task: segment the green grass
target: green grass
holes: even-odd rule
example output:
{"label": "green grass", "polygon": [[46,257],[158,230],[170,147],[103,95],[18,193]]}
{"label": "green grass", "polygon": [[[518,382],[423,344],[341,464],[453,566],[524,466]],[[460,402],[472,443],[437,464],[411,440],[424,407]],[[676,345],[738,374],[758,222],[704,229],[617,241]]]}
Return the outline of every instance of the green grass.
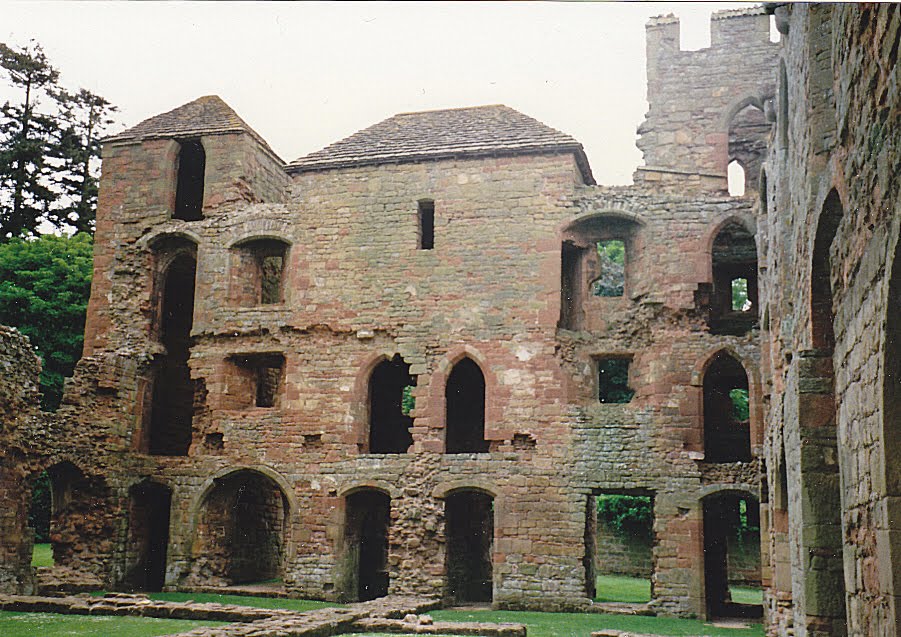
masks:
{"label": "green grass", "polygon": [[202,626],[218,626],[224,623],[120,616],[84,616],[47,613],[25,613],[0,611],[0,634],[4,637],[33,637],[37,635],[83,637],[152,637],[188,631]]}
{"label": "green grass", "polygon": [[509,622],[526,624],[529,637],[583,637],[594,631],[609,629],[665,636],[748,637],[762,637],[764,633],[761,624],[756,624],[749,628],[719,628],[697,620],[605,614],[549,613],[510,611],[465,611],[442,610],[430,612],[436,621],[452,621]]}
{"label": "green grass", "polygon": [[613,575],[599,575],[596,581],[596,594],[595,601],[604,602],[643,603],[650,601],[650,581],[646,579],[633,577]]}
{"label": "green grass", "polygon": [[216,603],[270,609],[287,609],[301,612],[326,607],[340,606],[333,603],[309,600],[260,597],[240,595],[201,593],[162,592],[164,593],[150,593],[149,597],[155,600],[181,602],[192,600],[199,603]]}
{"label": "green grass", "polygon": [[732,601],[736,603],[761,605],[763,600],[763,592],[761,589],[757,588],[734,586],[730,586],[729,590],[730,590]]}
{"label": "green grass", "polygon": [[32,566],[37,567],[50,567],[54,565],[52,549],[52,545],[48,543],[42,543],[40,544],[35,544],[33,548],[32,561]]}

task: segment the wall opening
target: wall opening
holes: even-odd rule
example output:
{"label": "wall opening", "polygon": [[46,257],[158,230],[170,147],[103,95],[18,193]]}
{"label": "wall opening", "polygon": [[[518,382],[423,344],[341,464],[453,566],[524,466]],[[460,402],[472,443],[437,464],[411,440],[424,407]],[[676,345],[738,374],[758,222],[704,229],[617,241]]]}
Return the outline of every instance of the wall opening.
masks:
{"label": "wall opening", "polygon": [[744,334],[757,325],[757,302],[758,298],[756,245],[754,237],[743,225],[737,222],[731,222],[722,228],[714,240],[712,248],[712,270],[713,284],[709,310],[709,325],[712,333],[739,335]]}
{"label": "wall opening", "polygon": [[[901,516],[891,513],[897,506],[898,496],[901,496],[901,462],[897,461],[901,453],[901,241],[895,249],[889,282],[886,315],[883,390],[883,422],[882,443],[885,449],[883,461],[886,480],[886,488],[889,534],[895,537],[901,530]],[[892,575],[892,589],[897,593],[901,588],[901,558],[893,553],[890,566]],[[895,618],[895,624],[901,623],[901,619]]]}
{"label": "wall opening", "polygon": [[349,598],[358,601],[365,601],[386,596],[389,590],[389,570],[388,566],[390,511],[390,497],[385,493],[372,489],[365,489],[347,496],[345,504],[346,519],[345,526],[345,548],[352,580],[348,593]]}
{"label": "wall opening", "polygon": [[150,428],[147,444],[149,453],[156,455],[187,455],[191,440],[195,388],[191,379],[188,361],[190,356],[191,332],[193,320],[196,260],[193,252],[183,251],[170,261],[162,280],[159,309],[158,334],[166,352],[154,361],[155,367],[150,412]]}
{"label": "wall opening", "polygon": [[702,501],[703,511],[705,597],[708,617],[762,617],[761,565],[760,556],[760,506],[758,500],[751,495],[734,492],[722,492],[707,497]]}
{"label": "wall opening", "polygon": [[561,298],[559,328],[571,330],[592,330],[599,317],[603,316],[608,299],[618,299],[635,292],[635,283],[632,273],[641,271],[641,265],[633,255],[641,255],[638,241],[639,223],[623,216],[602,214],[580,220],[565,230],[562,237],[561,254]]}
{"label": "wall opening", "polygon": [[273,480],[255,471],[239,470],[218,479],[203,501],[199,525],[194,534],[196,548],[192,573],[207,584],[211,582],[225,585],[282,580],[289,510],[287,497]]}
{"label": "wall opening", "polygon": [[383,360],[374,368],[369,381],[369,430],[368,453],[379,454],[397,454],[406,453],[413,442],[411,430],[413,420],[409,414],[412,387],[416,385],[416,378],[410,374],[410,367],[400,355],[396,355],[390,360]]}
{"label": "wall opening", "polygon": [[626,254],[624,241],[617,239],[598,241],[596,245],[597,253],[597,273],[591,284],[592,293],[596,296],[613,297],[623,296],[625,281],[625,266]]}
{"label": "wall opening", "polygon": [[629,370],[631,362],[631,358],[619,356],[620,357],[599,357],[595,359],[597,375],[598,399],[600,403],[611,404],[625,404],[631,401],[635,392],[629,385]]}
{"label": "wall opening", "polygon": [[488,443],[485,439],[485,407],[486,393],[484,376],[479,365],[466,356],[455,365],[448,378],[446,388],[446,453],[483,453],[488,451]]}
{"label": "wall opening", "polygon": [[654,571],[654,525],[653,496],[644,494],[601,493],[589,496],[587,515],[587,529],[594,528],[593,534],[586,529],[586,562],[591,562],[591,569],[586,571],[590,579],[587,583],[587,591],[590,597],[599,602],[636,604],[649,602],[652,597],[652,578]]}
{"label": "wall opening", "polygon": [[741,363],[725,352],[719,352],[713,359],[708,366],[704,376],[703,387],[703,411],[705,462],[745,462],[751,460],[751,450],[748,384],[747,375]]}
{"label": "wall opening", "polygon": [[759,186],[758,182],[761,168],[767,157],[767,143],[770,135],[771,125],[767,120],[763,110],[754,103],[749,103],[733,115],[729,123],[728,162],[727,175],[729,195],[734,196],[741,196],[758,190]]}
{"label": "wall opening", "polygon": [[284,282],[289,244],[276,239],[256,239],[241,243],[232,249],[231,286],[231,294],[232,303],[239,306],[250,306],[280,304],[284,302]]}
{"label": "wall opening", "polygon": [[205,151],[199,139],[181,141],[177,164],[177,179],[175,208],[173,218],[188,221],[195,221],[203,219],[203,208],[205,165]]}
{"label": "wall opening", "polygon": [[282,380],[284,375],[285,359],[282,353],[265,352],[267,353],[238,354],[230,356],[229,360],[232,364],[232,372],[228,380],[228,399],[222,406],[228,409],[271,408],[278,407],[280,403]]}
{"label": "wall opening", "polygon": [[730,196],[744,196],[745,192],[745,168],[737,161],[733,160],[729,163],[727,171],[728,191]]}
{"label": "wall opening", "polygon": [[448,580],[447,598],[455,604],[492,602],[493,580],[492,565],[494,530],[494,505],[492,495],[478,491],[464,490],[448,495],[445,502],[447,545],[446,569]]}
{"label": "wall opening", "polygon": [[433,200],[419,200],[418,205],[418,249],[425,250],[430,250],[434,248],[435,208],[435,204]]}
{"label": "wall opening", "polygon": [[48,567],[53,565],[53,557],[50,536],[50,527],[53,510],[52,497],[53,496],[51,478],[46,470],[40,473],[31,485],[31,499],[28,514],[28,527],[33,531],[32,566],[37,567]]}
{"label": "wall opening", "polygon": [[170,515],[172,495],[171,489],[161,484],[145,481],[131,488],[129,494],[128,523],[129,527],[127,553],[128,565],[125,580],[128,585],[136,590],[149,591],[161,591],[165,583]]}

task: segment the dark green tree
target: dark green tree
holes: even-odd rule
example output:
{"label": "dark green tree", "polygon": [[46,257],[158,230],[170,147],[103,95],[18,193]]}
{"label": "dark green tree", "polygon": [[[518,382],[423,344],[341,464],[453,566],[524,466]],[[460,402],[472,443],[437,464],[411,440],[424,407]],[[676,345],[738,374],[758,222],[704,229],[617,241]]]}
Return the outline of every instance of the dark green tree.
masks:
{"label": "dark green tree", "polygon": [[41,377],[42,405],[44,409],[55,410],[60,403],[64,378],[70,376],[81,354],[86,310],[92,273],[92,237],[85,233],[79,233],[71,237],[47,235],[27,240],[16,238],[0,244],[0,324],[15,326],[30,338],[43,362]]}
{"label": "dark green tree", "polygon": [[85,89],[81,89],[75,93],[59,90],[52,93],[59,107],[59,137],[53,156],[57,163],[53,175],[54,189],[61,195],[56,204],[48,212],[49,221],[58,227],[70,226],[81,232],[93,232],[97,199],[100,162],[100,140],[107,127],[113,123],[111,116],[117,109],[103,98]]}
{"label": "dark green tree", "polygon": [[56,86],[58,71],[50,65],[40,46],[34,43],[22,49],[14,49],[0,42],[0,67],[20,97],[15,103],[7,102],[0,106],[0,239],[33,233],[58,195],[50,188],[48,176],[50,170],[48,159],[56,142],[57,125],[54,117],[38,108],[42,102]]}

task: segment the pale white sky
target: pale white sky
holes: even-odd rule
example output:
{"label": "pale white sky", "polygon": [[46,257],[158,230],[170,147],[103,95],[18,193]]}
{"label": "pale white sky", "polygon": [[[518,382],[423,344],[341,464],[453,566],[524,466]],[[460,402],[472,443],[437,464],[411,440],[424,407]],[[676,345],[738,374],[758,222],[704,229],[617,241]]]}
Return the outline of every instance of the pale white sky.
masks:
{"label": "pale white sky", "polygon": [[[19,46],[36,39],[61,73],[61,83],[72,89],[84,86],[120,106],[118,130],[207,94],[218,94],[288,162],[399,112],[500,103],[506,104],[577,138],[584,146],[599,184],[627,184],[642,157],[634,145],[635,131],[645,115],[645,24],[650,16],[675,12],[681,19],[683,49],[695,49],[709,45],[709,12],[751,3],[563,2],[372,3],[16,2],[0,1],[0,41]],[[0,87],[0,100],[9,97]]]}

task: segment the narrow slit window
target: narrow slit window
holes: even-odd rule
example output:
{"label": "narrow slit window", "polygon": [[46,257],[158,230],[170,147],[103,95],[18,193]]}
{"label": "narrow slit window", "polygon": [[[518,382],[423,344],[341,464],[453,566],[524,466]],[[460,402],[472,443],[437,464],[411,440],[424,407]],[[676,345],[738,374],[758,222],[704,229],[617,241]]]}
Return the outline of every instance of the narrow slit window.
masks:
{"label": "narrow slit window", "polygon": [[434,248],[434,235],[435,205],[433,200],[420,200],[418,204],[419,242],[418,248],[422,250],[430,250]]}
{"label": "narrow slit window", "polygon": [[610,297],[624,296],[625,270],[625,243],[618,239],[597,241],[598,275],[592,282],[592,292],[595,296]]}
{"label": "narrow slit window", "polygon": [[634,395],[634,390],[629,387],[629,369],[631,361],[629,358],[601,358],[597,359],[598,401],[605,404],[622,404],[629,403]]}

